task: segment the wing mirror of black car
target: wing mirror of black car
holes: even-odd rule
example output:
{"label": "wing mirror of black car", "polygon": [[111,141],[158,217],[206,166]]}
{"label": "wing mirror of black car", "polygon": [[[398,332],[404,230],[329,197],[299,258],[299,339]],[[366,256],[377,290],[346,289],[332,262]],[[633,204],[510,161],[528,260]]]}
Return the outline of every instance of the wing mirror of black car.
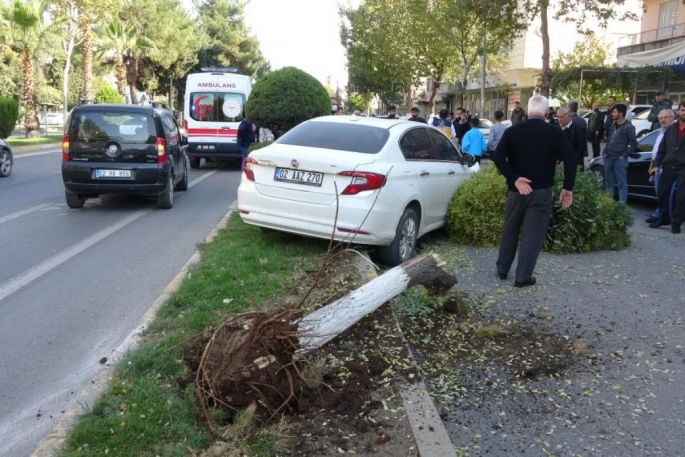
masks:
{"label": "wing mirror of black car", "polygon": [[462,155],[463,159],[462,163],[470,167],[474,164],[475,164],[476,160],[474,156],[472,154],[468,153],[463,153]]}

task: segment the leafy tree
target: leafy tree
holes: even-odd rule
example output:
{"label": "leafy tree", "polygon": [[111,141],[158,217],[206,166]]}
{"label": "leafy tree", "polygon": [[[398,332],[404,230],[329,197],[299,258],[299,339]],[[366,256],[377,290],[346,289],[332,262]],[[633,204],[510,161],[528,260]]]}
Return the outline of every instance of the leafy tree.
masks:
{"label": "leafy tree", "polygon": [[243,18],[244,12],[244,2],[239,0],[207,0],[199,4],[199,20],[209,37],[209,44],[200,51],[199,66],[221,66],[236,67],[241,74],[255,77],[261,68],[266,64],[266,60],[261,53],[258,40],[250,34]]}
{"label": "leafy tree", "polygon": [[[0,44],[0,93],[4,96],[16,99],[20,99],[22,91],[22,80],[23,76],[21,70],[21,57],[8,46],[4,44]],[[9,37],[9,34],[4,36]]]}
{"label": "leafy tree", "polygon": [[34,60],[39,46],[46,43],[49,37],[54,33],[58,26],[57,22],[48,23],[45,18],[47,11],[47,2],[43,0],[14,0],[4,13],[5,17],[11,24],[11,30],[14,36],[16,45],[22,53],[23,89],[21,101],[24,108],[25,117],[24,122],[27,134],[31,136],[36,136],[40,125],[37,115],[37,103],[35,89],[35,79]]}
{"label": "leafy tree", "polygon": [[354,93],[349,95],[345,105],[348,113],[352,112],[358,109],[365,112],[370,108],[371,104],[371,100],[373,95],[369,93],[365,94]]}
{"label": "leafy tree", "polygon": [[4,139],[10,136],[16,125],[16,123],[19,117],[19,105],[17,101],[11,98],[5,97],[0,97],[0,138]]}
{"label": "leafy tree", "polygon": [[62,30],[60,43],[65,57],[63,63],[62,80],[62,93],[63,119],[66,124],[68,114],[69,96],[69,78],[71,71],[73,54],[76,46],[82,42],[79,27],[79,13],[76,0],[54,0],[52,10],[53,16],[61,18]]}
{"label": "leafy tree", "polygon": [[108,25],[102,38],[100,43],[102,47],[97,53],[100,58],[108,53],[113,52],[114,67],[117,81],[117,87],[120,94],[125,97],[128,82],[127,73],[127,69],[124,63],[124,56],[128,54],[134,55],[148,49],[153,47],[152,42],[146,37],[139,35],[134,24],[125,24],[116,17]]}
{"label": "leafy tree", "polygon": [[586,27],[587,18],[595,18],[599,23],[600,27],[605,27],[610,19],[631,20],[637,19],[633,13],[620,11],[617,7],[624,4],[626,0],[606,0],[598,1],[576,0],[560,0],[551,5],[549,0],[524,0],[521,5],[521,10],[530,21],[539,15],[541,22],[541,32],[543,48],[540,81],[540,94],[549,97],[551,80],[552,76],[550,66],[548,21],[550,12],[554,18],[577,24],[579,32],[586,34],[590,32]]}
{"label": "leafy tree", "polygon": [[104,85],[96,92],[94,100],[98,103],[103,103],[124,104],[125,100],[124,96],[119,93],[117,89],[107,85]]}
{"label": "leafy tree", "polygon": [[[607,50],[594,35],[590,34],[585,41],[577,41],[571,53],[560,53],[552,60],[552,78],[551,82],[552,96],[565,103],[578,97],[580,85],[579,79],[568,78],[569,73],[564,71],[574,68],[592,68],[603,67],[608,60]],[[602,81],[593,80],[588,78],[583,84],[581,105],[589,109],[596,100],[608,98],[616,89],[609,87]]]}
{"label": "leafy tree", "polygon": [[256,83],[245,106],[246,116],[257,125],[271,129],[278,137],[300,123],[312,118],[330,114],[330,99],[322,84],[312,76],[294,67],[288,67],[268,73]]}

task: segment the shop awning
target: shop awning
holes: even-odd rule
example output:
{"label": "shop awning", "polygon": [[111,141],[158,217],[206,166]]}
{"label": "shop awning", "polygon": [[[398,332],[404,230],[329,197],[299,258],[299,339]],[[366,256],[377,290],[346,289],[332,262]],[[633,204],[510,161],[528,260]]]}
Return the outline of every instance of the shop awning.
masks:
{"label": "shop awning", "polygon": [[672,67],[676,72],[685,71],[685,41],[683,41],[661,48],[623,55],[618,57],[618,66],[631,68],[647,66],[665,66]]}

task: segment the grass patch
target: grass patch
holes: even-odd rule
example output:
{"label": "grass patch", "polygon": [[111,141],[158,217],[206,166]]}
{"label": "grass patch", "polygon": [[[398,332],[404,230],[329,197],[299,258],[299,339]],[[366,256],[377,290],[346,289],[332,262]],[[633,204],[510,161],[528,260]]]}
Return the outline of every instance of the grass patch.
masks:
{"label": "grass patch", "polygon": [[[160,310],[155,322],[144,336],[144,342],[117,366],[109,389],[87,414],[82,417],[59,453],[60,457],[106,455],[180,457],[210,445],[212,440],[208,429],[200,422],[195,402],[193,379],[189,379],[182,357],[182,351],[192,338],[210,326],[226,319],[228,315],[280,302],[299,291],[292,279],[315,268],[326,248],[326,242],[278,233],[262,233],[259,229],[244,224],[235,213],[229,221],[227,228],[219,233],[212,243],[202,246],[202,260],[192,270],[177,292]],[[221,455],[249,455],[272,456],[283,452],[283,443],[288,441],[287,424],[258,427],[252,414],[248,410],[232,428],[226,428],[226,448]]]}
{"label": "grass patch", "polygon": [[62,139],[61,133],[56,135],[47,135],[38,137],[22,138],[9,138],[6,140],[10,145],[12,147],[17,147],[24,146],[45,144],[56,143],[60,143]]}

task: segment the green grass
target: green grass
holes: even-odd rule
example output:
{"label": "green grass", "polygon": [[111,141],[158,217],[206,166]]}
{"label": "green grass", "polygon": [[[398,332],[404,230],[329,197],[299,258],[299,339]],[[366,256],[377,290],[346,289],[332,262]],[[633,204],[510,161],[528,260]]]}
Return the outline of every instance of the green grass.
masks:
{"label": "green grass", "polygon": [[[314,270],[327,246],[325,242],[277,233],[262,233],[259,229],[245,225],[235,213],[225,230],[220,231],[212,243],[202,246],[202,259],[183,282],[178,291],[160,310],[155,322],[144,337],[144,342],[117,366],[109,388],[97,403],[81,419],[63,446],[58,456],[103,456],[172,457],[189,455],[190,450],[198,450],[212,441],[209,431],[199,417],[194,398],[192,381],[182,388],[178,380],[188,373],[182,359],[182,351],[192,336],[225,319],[231,314],[257,308],[262,309],[268,303],[282,302],[288,294],[286,289],[295,285],[292,280],[306,270]],[[258,430],[235,445],[249,455],[269,456],[278,454],[273,448],[275,441]],[[229,304],[223,303],[225,299],[233,299]]]}
{"label": "green grass", "polygon": [[13,147],[16,147],[34,145],[54,143],[60,143],[62,139],[61,133],[56,135],[47,135],[38,137],[24,138],[9,138],[5,140]]}

